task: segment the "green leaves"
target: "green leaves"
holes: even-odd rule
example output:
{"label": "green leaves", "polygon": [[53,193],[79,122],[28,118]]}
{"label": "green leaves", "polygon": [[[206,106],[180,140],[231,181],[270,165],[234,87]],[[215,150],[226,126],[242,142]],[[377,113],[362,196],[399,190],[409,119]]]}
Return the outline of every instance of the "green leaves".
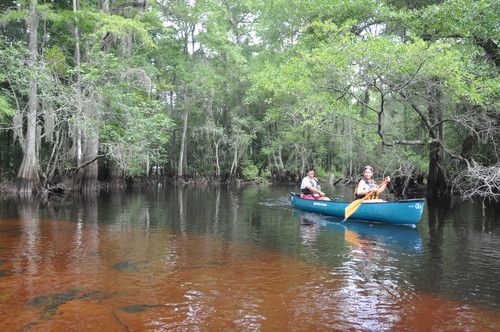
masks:
{"label": "green leaves", "polygon": [[[0,121],[4,122],[5,121],[6,121],[5,117],[12,117],[15,113],[15,109],[12,108],[8,100],[5,96],[0,95]],[[1,76],[0,79],[1,81]]]}
{"label": "green leaves", "polygon": [[60,47],[56,46],[49,48],[45,48],[44,59],[47,63],[50,69],[51,69],[57,74],[63,76],[67,75],[69,70],[68,65],[66,61],[66,58]]}
{"label": "green leaves", "polygon": [[[385,7],[377,15],[373,15],[365,22],[360,21],[362,16],[352,15],[359,20],[347,20],[341,25],[325,20],[315,20],[303,31],[308,31],[291,48],[285,61],[268,62],[260,72],[251,76],[253,85],[248,102],[262,101],[269,104],[266,121],[287,121],[301,126],[304,131],[324,132],[334,136],[343,137],[348,124],[355,146],[369,146],[382,141],[387,144],[397,141],[425,141],[425,131],[415,130],[414,123],[420,119],[428,120],[425,112],[430,106],[428,95],[429,87],[438,84],[440,90],[448,96],[439,101],[448,121],[454,121],[454,114],[459,111],[455,103],[465,101],[469,103],[489,107],[486,102],[492,100],[492,92],[498,90],[498,79],[481,76],[473,72],[473,54],[461,44],[445,38],[431,43],[415,36],[410,32],[412,39],[404,39],[397,36],[364,33],[359,37],[357,27],[374,22],[370,20],[386,17],[389,24],[393,20],[409,20],[408,25],[419,22],[414,14],[405,10],[395,14]],[[436,31],[443,31],[444,26],[451,25],[454,18],[466,21],[461,5],[463,1],[449,1],[441,6],[432,6],[419,10],[422,16],[435,17],[435,23],[442,19],[443,26],[435,25]],[[486,8],[486,1],[469,2],[465,11],[477,15],[477,10]],[[464,28],[460,24],[453,27],[446,27],[446,31],[454,35]],[[374,8],[369,6],[364,9],[365,13]],[[336,144],[346,144],[340,139]],[[337,125],[332,128],[333,118]]]}
{"label": "green leaves", "polygon": [[499,31],[493,22],[497,21],[500,14],[500,9],[496,1],[488,0],[471,1],[465,0],[449,0],[442,3],[443,4],[429,6],[416,11],[417,16],[417,20],[408,21],[409,24],[414,24],[412,27],[422,35],[429,35],[435,38],[498,38]]}
{"label": "green leaves", "polygon": [[166,144],[169,140],[173,123],[164,110],[165,106],[163,103],[145,99],[137,92],[128,92],[124,90],[108,89],[105,94],[108,108],[103,116],[104,124],[101,128],[101,143],[111,159],[121,167],[125,174],[135,176],[144,175],[148,171],[146,165],[150,163],[161,163],[166,161]]}
{"label": "green leaves", "polygon": [[[278,174],[285,172],[301,172],[306,164],[349,173],[376,155],[396,169],[406,161],[425,171],[429,151],[425,145],[403,146],[409,142],[427,144],[439,136],[450,153],[460,154],[463,139],[470,137],[483,145],[482,160],[498,160],[495,142],[500,136],[495,121],[499,106],[500,85],[498,72],[499,6],[492,0],[403,1],[395,0],[290,0],[182,1],[149,2],[145,9],[123,1],[112,3],[108,13],[93,2],[82,2],[74,12],[70,3],[51,2],[37,6],[37,13],[44,28],[39,30],[39,56],[36,68],[27,67],[25,12],[21,8],[3,13],[0,19],[6,40],[0,48],[0,111],[8,123],[14,107],[18,113],[24,110],[30,80],[37,79],[41,109],[39,119],[47,120],[70,141],[60,146],[71,146],[75,127],[82,129],[98,128],[102,148],[127,174],[142,175],[148,163],[180,158],[182,134],[186,122],[185,148],[182,161],[189,172],[204,175],[243,174],[250,179],[265,170]],[[70,155],[71,151],[60,151],[62,155]]]}
{"label": "green leaves", "polygon": [[145,44],[148,47],[156,47],[149,35],[147,28],[141,20],[141,19],[138,15],[131,19],[115,15],[107,15],[101,12],[95,14],[94,18],[98,27],[94,34],[98,38],[103,35],[110,34],[117,36],[127,36],[134,32]]}

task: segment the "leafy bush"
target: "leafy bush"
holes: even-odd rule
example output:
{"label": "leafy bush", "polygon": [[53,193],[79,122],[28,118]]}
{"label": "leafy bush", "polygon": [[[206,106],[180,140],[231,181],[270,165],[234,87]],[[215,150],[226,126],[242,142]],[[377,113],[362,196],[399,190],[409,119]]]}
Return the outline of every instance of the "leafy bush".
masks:
{"label": "leafy bush", "polygon": [[242,168],[241,166],[243,177],[247,180],[253,181],[253,180],[257,179],[259,172],[257,165],[253,164],[252,161],[247,160],[243,162],[242,163]]}

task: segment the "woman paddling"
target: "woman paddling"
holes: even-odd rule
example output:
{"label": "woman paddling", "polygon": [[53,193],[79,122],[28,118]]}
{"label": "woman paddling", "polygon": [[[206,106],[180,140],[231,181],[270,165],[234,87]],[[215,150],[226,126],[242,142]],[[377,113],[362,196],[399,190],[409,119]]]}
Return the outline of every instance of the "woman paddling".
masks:
{"label": "woman paddling", "polygon": [[[371,202],[378,201],[383,201],[378,198],[380,193],[384,191],[388,183],[385,183],[377,189],[377,185],[373,178],[373,168],[370,166],[365,166],[363,170],[363,178],[359,180],[356,189],[355,194],[355,198],[358,199],[364,198],[370,191],[376,190],[376,192],[372,199],[370,199]],[[390,177],[388,176],[384,179],[388,182],[390,181]]]}

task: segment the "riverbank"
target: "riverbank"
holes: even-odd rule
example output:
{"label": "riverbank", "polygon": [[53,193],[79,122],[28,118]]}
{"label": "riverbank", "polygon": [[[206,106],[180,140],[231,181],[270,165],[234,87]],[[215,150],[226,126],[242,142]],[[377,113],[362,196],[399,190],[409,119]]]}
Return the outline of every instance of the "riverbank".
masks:
{"label": "riverbank", "polygon": [[[154,178],[124,179],[120,181],[99,181],[97,186],[98,192],[103,191],[112,191],[117,190],[122,191],[136,188],[156,186],[160,187],[169,185],[180,186],[205,186],[212,185],[216,186],[223,185],[267,185],[281,183],[277,181],[274,182],[263,178],[256,179],[251,181],[238,178],[222,180],[220,178],[202,177],[195,178],[191,177],[184,177],[182,178]],[[55,184],[43,189],[41,196],[65,196],[75,193],[71,188],[71,181],[67,181]],[[15,181],[8,180],[0,183],[0,196],[6,196],[17,195],[17,186]],[[294,182],[288,182],[286,183],[294,184]]]}
{"label": "riverbank", "polygon": [[[222,179],[217,177],[196,177],[187,176],[171,178],[166,177],[142,178],[130,178],[111,181],[98,181],[96,194],[101,192],[133,190],[135,188],[140,188],[170,186],[226,186],[255,185],[259,186],[264,185],[275,185],[282,184],[299,185],[300,181],[292,178],[286,179],[266,178],[260,177],[253,180],[248,180],[234,177]],[[410,186],[406,186],[403,178],[394,177],[388,189],[388,193],[392,193],[399,197],[427,197],[426,184],[413,182]],[[491,197],[487,197],[470,195],[471,188],[475,183],[466,183],[462,181],[462,184],[449,189],[449,196],[456,196],[465,201],[485,201],[498,202],[498,195],[492,191]],[[42,192],[37,195],[46,198],[67,196],[76,194],[80,195],[72,189],[72,183],[69,179],[43,188]],[[18,195],[17,186],[14,180],[5,180],[0,183],[0,196],[14,196]],[[348,177],[325,181],[319,181],[324,185],[330,185],[335,187],[342,186],[353,186],[357,180],[353,177]],[[441,199],[446,197],[433,197],[436,199]]]}
{"label": "riverbank", "polygon": [[14,183],[10,182],[2,182],[4,183],[0,183],[0,195],[12,195],[16,194],[16,187]]}

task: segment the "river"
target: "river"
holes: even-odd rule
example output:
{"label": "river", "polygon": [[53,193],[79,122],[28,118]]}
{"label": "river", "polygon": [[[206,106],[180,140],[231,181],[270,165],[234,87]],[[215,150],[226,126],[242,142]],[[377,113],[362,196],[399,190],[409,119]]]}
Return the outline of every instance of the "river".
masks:
{"label": "river", "polygon": [[[161,187],[123,193],[103,193],[96,197],[78,200],[69,198],[44,201],[5,198],[0,201],[0,331],[345,331],[500,331],[500,206],[454,200],[445,203],[427,202],[422,219],[416,227],[399,226],[350,221],[295,210],[290,204],[289,195],[295,186],[185,187]],[[330,196],[350,200],[353,188],[327,187],[323,189]]]}

